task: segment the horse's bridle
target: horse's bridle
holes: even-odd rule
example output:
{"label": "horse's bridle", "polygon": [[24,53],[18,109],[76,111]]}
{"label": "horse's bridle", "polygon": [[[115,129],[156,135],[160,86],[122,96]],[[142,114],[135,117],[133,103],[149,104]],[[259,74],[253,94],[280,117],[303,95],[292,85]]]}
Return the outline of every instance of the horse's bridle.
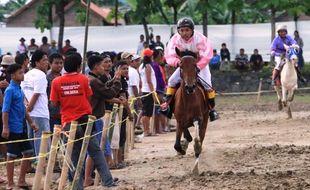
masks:
{"label": "horse's bridle", "polygon": [[[191,86],[189,85],[184,81],[185,83],[185,87],[187,94],[191,94],[191,93],[195,92],[195,89],[197,85],[198,80],[198,76],[199,70],[196,64],[195,69],[196,75],[196,79],[194,85]],[[186,57],[189,57],[194,58],[196,57],[189,55],[185,55],[187,56],[183,56],[181,59],[181,61],[179,65],[180,69],[180,76],[182,80],[183,78],[183,69],[181,68],[182,64],[182,59]]]}

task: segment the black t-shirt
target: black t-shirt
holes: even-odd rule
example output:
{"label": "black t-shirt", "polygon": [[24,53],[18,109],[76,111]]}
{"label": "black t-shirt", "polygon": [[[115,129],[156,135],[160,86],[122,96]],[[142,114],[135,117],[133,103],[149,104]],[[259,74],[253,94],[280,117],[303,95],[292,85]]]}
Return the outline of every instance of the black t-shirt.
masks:
{"label": "black t-shirt", "polygon": [[252,56],[251,54],[250,62],[255,63],[261,63],[263,60],[261,55],[257,54],[258,55],[253,54]]}

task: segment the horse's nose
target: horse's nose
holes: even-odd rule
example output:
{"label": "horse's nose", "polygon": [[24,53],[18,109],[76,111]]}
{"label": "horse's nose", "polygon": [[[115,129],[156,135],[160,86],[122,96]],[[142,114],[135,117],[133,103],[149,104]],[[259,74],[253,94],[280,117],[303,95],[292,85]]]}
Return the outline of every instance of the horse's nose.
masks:
{"label": "horse's nose", "polygon": [[185,87],[188,94],[193,93],[195,89],[195,85],[194,84],[192,85],[186,85]]}

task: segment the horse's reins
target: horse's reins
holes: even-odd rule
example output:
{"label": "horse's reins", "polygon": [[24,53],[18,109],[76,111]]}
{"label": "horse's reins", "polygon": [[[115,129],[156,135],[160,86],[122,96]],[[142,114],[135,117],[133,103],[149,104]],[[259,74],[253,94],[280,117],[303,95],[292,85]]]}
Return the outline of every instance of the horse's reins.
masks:
{"label": "horse's reins", "polygon": [[201,77],[198,75],[197,75],[201,82],[208,86],[209,88],[213,90],[220,95],[224,95],[222,93],[214,88],[207,82]]}
{"label": "horse's reins", "polygon": [[[214,88],[207,82],[198,75],[198,74],[200,70],[197,68],[198,70],[197,76],[200,80],[200,81],[210,88],[211,89],[213,90],[220,95],[224,95],[222,93]],[[195,57],[191,55],[187,55],[182,57],[194,57],[195,59]]]}

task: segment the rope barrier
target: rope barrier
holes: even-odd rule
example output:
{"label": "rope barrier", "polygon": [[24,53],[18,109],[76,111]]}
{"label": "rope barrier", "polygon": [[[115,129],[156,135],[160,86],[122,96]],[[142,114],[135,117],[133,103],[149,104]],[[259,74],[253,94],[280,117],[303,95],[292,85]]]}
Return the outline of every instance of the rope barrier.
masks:
{"label": "rope barrier", "polygon": [[[3,164],[19,162],[26,160],[32,160],[44,157],[47,157],[52,151],[53,150],[57,149],[62,146],[63,149],[67,144],[74,143],[85,139],[86,138],[91,138],[96,136],[102,133],[103,131],[108,130],[116,125],[116,123],[111,123],[109,127],[108,128],[104,128],[103,130],[92,135],[82,137],[66,143],[61,144],[63,145],[59,145],[56,147],[51,147],[50,151],[44,154],[41,154],[41,152],[38,156],[25,158],[14,160],[7,161],[3,162],[0,162],[0,165],[5,165]],[[118,124],[122,124],[124,122],[128,119],[128,117],[123,120],[119,122],[118,123]],[[48,138],[52,135],[48,134],[44,138]],[[70,131],[62,131],[61,133],[63,134],[68,132]],[[11,143],[14,143],[14,141],[11,141]],[[70,169],[70,165],[67,163],[69,167]],[[38,138],[41,139],[43,139],[42,138]],[[62,139],[61,141],[63,142]],[[54,148],[56,149],[53,149]]]}

